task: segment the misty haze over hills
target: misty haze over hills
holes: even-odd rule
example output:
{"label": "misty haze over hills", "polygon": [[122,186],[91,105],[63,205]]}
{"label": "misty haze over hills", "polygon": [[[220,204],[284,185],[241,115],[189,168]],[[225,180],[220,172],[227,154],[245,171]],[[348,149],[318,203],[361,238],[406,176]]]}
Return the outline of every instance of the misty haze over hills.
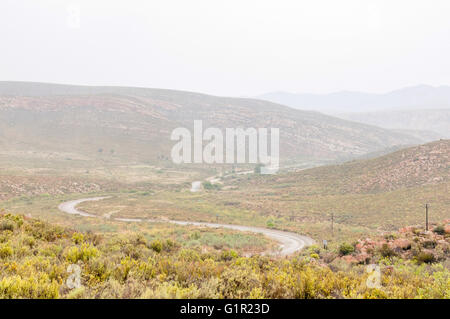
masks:
{"label": "misty haze over hills", "polygon": [[450,108],[450,86],[444,86],[435,87],[426,85],[419,85],[396,90],[382,94],[377,94],[360,92],[344,91],[336,92],[328,94],[299,94],[284,92],[270,92],[256,97],[262,99],[304,110],[311,110],[328,113],[360,112],[413,109],[445,109]]}
{"label": "misty haze over hills", "polygon": [[416,136],[428,141],[450,137],[450,86],[435,87],[426,85],[420,85],[396,90],[383,94],[374,94],[358,92],[344,91],[327,94],[296,94],[284,92],[276,92],[260,95],[259,98],[289,106],[298,109],[318,111],[353,121],[395,130]]}
{"label": "misty haze over hills", "polygon": [[396,129],[400,131],[414,135],[420,133],[420,137],[426,137],[427,135],[430,140],[442,138],[450,138],[450,109],[431,109],[429,110],[413,110],[391,111],[367,112],[359,112],[336,114],[338,117],[354,121],[377,126],[390,129]]}

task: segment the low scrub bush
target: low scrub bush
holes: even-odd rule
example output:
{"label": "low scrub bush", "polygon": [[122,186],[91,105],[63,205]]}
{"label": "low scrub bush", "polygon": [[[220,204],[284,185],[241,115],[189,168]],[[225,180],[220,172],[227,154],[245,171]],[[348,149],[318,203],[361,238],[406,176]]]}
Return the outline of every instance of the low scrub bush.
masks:
{"label": "low scrub bush", "polygon": [[339,253],[342,255],[348,255],[354,252],[355,250],[354,246],[350,244],[346,243],[344,243],[339,246]]}
{"label": "low scrub bush", "polygon": [[[264,256],[242,257],[234,250],[202,252],[200,248],[191,249],[183,248],[176,242],[156,239],[150,242],[138,235],[129,234],[125,236],[113,235],[91,241],[89,234],[80,235],[34,220],[26,220],[22,224],[14,220],[14,231],[6,230],[1,236],[7,235],[0,245],[0,298],[302,298],[450,298],[450,274],[447,261],[436,263],[435,251],[424,251],[418,242],[410,253],[414,255],[417,263],[396,258],[391,260],[383,259],[379,262],[382,273],[382,288],[376,289],[367,287],[366,282],[368,275],[360,265],[352,265],[337,256],[337,251],[326,252],[317,247],[312,247],[298,255],[284,258],[275,258]],[[68,266],[75,263],[81,267],[81,289],[71,289],[65,284],[71,274],[67,272]],[[342,244],[339,248],[340,255],[347,255],[354,252],[354,245]],[[327,257],[343,263],[334,265],[323,263]],[[13,219],[0,216],[0,222]],[[423,263],[434,263],[430,265],[419,265]],[[56,233],[49,235],[55,228]],[[320,262],[315,261],[322,256]]]}

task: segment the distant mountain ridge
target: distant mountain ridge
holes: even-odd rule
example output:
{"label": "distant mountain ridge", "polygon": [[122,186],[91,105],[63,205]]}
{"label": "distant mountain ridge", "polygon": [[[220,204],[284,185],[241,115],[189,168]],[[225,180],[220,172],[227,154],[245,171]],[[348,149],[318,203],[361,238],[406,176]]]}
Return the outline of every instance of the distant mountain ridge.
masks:
{"label": "distant mountain ridge", "polygon": [[338,117],[352,121],[373,125],[389,129],[392,129],[412,135],[416,135],[417,132],[423,137],[428,137],[429,140],[436,140],[440,138],[450,138],[450,107],[449,109],[405,110],[384,111],[372,112],[357,112],[337,114]]}
{"label": "distant mountain ridge", "polygon": [[343,91],[326,94],[300,94],[285,92],[272,92],[256,96],[258,98],[292,107],[298,109],[319,111],[329,113],[360,112],[369,112],[386,110],[421,109],[445,109],[450,108],[450,86],[441,86],[435,87],[427,85],[420,85],[416,86],[412,86],[382,94],[377,94],[349,91]]}

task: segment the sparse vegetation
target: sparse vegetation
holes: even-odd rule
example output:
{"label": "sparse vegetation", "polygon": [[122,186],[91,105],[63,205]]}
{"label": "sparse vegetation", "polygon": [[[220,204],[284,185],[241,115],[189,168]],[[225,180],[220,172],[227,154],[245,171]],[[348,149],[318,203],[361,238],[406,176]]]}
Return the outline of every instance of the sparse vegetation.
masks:
{"label": "sparse vegetation", "polygon": [[[158,167],[149,164],[124,166],[113,164],[82,166],[76,155],[70,155],[71,176],[61,176],[68,164],[63,164],[50,174],[31,173],[25,177],[9,172],[0,181],[1,206],[9,211],[37,216],[40,220],[7,214],[0,217],[0,298],[313,298],[449,298],[449,266],[448,221],[444,220],[450,204],[448,197],[448,168],[442,158],[448,147],[448,140],[426,146],[405,150],[379,158],[268,176],[259,174],[240,174],[244,169],[234,167],[235,174],[222,177],[220,183],[203,182],[203,192],[189,193],[190,181],[218,175],[219,169]],[[259,256],[262,251],[274,249],[276,243],[262,236],[243,232],[164,224],[165,219],[204,221],[256,226],[293,231],[310,236],[317,240],[328,239],[328,249],[312,246],[293,256],[283,259]],[[112,196],[104,201],[82,203],[79,208],[102,218],[89,219],[55,213],[56,208],[61,202],[86,196]],[[382,268],[383,282],[381,289],[369,289],[364,285],[367,275],[364,268],[368,264],[377,264]],[[67,287],[67,266],[77,263],[82,269],[82,288],[72,290]],[[431,232],[424,232],[423,202],[431,202]],[[158,219],[157,225],[113,221],[115,217]],[[95,156],[118,159],[123,152],[109,152],[110,146],[104,143],[104,153]],[[407,224],[416,225],[400,234],[393,231]],[[330,212],[334,213],[333,234],[330,229]],[[436,155],[426,157],[429,152]]]}
{"label": "sparse vegetation", "polygon": [[222,187],[218,184],[214,184],[208,181],[206,181],[202,183],[203,188],[206,190],[218,190]]}
{"label": "sparse vegetation", "polygon": [[[317,263],[323,251],[316,245],[302,254],[286,259],[275,259],[260,256],[244,257],[233,250],[224,250],[220,253],[203,253],[196,249],[188,249],[156,239],[150,242],[140,235],[119,236],[115,235],[106,237],[93,234],[82,234],[35,220],[6,214],[0,217],[0,222],[13,221],[17,226],[12,230],[1,231],[2,241],[0,268],[0,298],[450,298],[450,271],[438,263],[426,267],[407,260],[396,260],[394,265],[380,263],[383,273],[382,288],[375,290],[364,285],[367,276],[360,266],[355,266],[343,272],[339,265],[329,266]],[[81,268],[81,278],[82,288],[70,289],[66,283],[69,276],[68,266],[76,262]],[[20,237],[32,237],[35,242],[33,249],[21,245]],[[429,259],[420,257],[422,262],[431,263]],[[46,234],[56,232],[58,236],[50,237]]]}

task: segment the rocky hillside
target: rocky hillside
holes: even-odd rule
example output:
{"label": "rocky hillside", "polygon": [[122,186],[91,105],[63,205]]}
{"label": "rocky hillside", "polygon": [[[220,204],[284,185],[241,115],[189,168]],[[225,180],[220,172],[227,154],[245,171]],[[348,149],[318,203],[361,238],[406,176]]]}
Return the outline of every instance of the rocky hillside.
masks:
{"label": "rocky hillside", "polygon": [[349,164],[353,169],[355,173],[359,170],[360,174],[355,179],[354,189],[362,191],[391,190],[397,189],[403,187],[410,187],[424,185],[436,184],[450,181],[450,140],[442,140],[402,150],[370,161],[362,163]]}
{"label": "rocky hillside", "polygon": [[446,263],[450,260],[450,220],[445,220],[439,223],[429,225],[429,230],[425,231],[422,225],[404,227],[393,233],[389,233],[382,236],[371,238],[362,238],[354,245],[342,245],[340,251],[341,258],[349,263],[362,264],[378,263],[381,258],[395,257],[409,260],[413,260],[418,263],[431,263],[440,261]]}
{"label": "rocky hillside", "polygon": [[320,167],[288,174],[280,174],[264,181],[265,185],[282,184],[286,187],[300,187],[308,190],[307,184],[315,188],[319,187],[322,191],[353,193],[364,193],[390,191],[401,188],[446,183],[450,181],[450,140],[440,140],[428,144],[407,148],[376,158],[348,162],[338,165]]}
{"label": "rocky hillside", "polygon": [[218,127],[223,129],[227,127],[280,127],[280,152],[281,160],[292,159],[310,161],[332,160],[350,158],[396,145],[418,144],[420,140],[410,135],[344,120],[314,112],[296,110],[274,103],[253,99],[231,98],[213,96],[189,92],[155,89],[112,87],[91,87],[15,82],[0,82],[0,144],[3,150],[18,149],[52,150],[64,152],[77,152],[86,156],[94,156],[98,150],[112,150],[118,158],[128,161],[151,161],[160,156],[170,157],[170,150],[173,143],[170,139],[172,129],[180,126],[192,129],[194,120],[203,120],[204,127]]}
{"label": "rocky hillside", "polygon": [[108,181],[95,181],[79,178],[78,179],[66,177],[44,175],[42,176],[16,176],[2,175],[0,178],[0,201],[18,196],[31,196],[44,194],[53,195],[57,195],[73,193],[88,193],[111,189],[117,186],[107,182]]}

